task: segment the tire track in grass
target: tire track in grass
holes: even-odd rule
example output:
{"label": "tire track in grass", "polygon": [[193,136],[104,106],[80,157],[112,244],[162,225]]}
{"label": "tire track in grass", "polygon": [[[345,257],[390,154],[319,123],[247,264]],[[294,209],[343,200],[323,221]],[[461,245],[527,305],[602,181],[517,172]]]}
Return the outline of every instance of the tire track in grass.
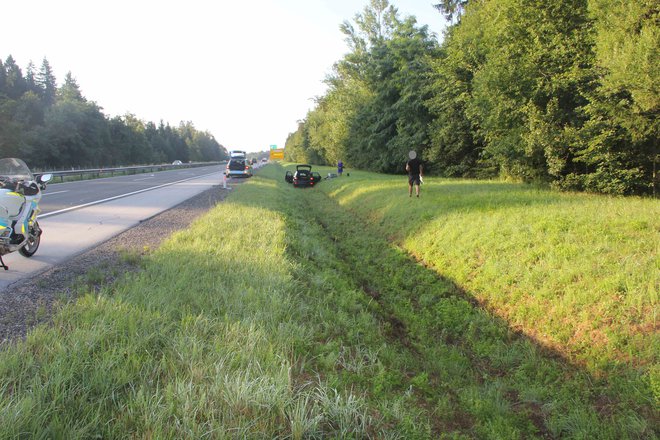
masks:
{"label": "tire track in grass", "polygon": [[[391,311],[390,311],[386,301],[381,294],[367,285],[363,285],[362,290],[366,296],[373,298],[384,312],[379,314],[379,319],[388,323],[386,335],[391,343],[399,345],[409,352],[412,357],[425,357],[424,353],[417,347],[421,344],[415,341],[415,337],[409,330],[406,324]],[[431,419],[435,434],[440,435],[447,429],[472,432],[472,428],[475,424],[473,417],[469,414],[461,411],[453,417],[451,421],[442,421],[435,419]],[[448,394],[456,407],[460,407],[458,396],[453,389],[443,386],[437,374],[432,374],[429,378],[431,387]],[[416,391],[419,406],[423,407],[427,413],[431,416],[434,411],[428,400],[433,399],[433,394]],[[413,380],[420,372],[406,371],[407,380]]]}
{"label": "tire track in grass", "polygon": [[[381,319],[385,321],[389,324],[389,330],[388,335],[391,341],[395,341],[416,355],[421,355],[421,354],[414,344],[411,342],[409,332],[405,323],[399,319],[396,315],[391,313],[386,315],[382,315]],[[385,304],[380,293],[374,290],[365,284],[361,286],[362,291],[368,296],[373,299],[385,310]]]}
{"label": "tire track in grass", "polygon": [[[315,195],[310,191],[304,194],[305,205],[317,208],[307,210],[313,221],[320,225],[331,242],[335,244],[337,257],[353,269],[348,275],[365,296],[374,300],[379,305],[370,309],[384,325],[385,335],[391,343],[397,346],[411,360],[416,360],[415,365],[408,364],[406,369],[400,373],[406,378],[406,387],[414,391],[420,408],[428,415],[435,434],[439,437],[444,433],[456,431],[472,436],[479,435],[474,429],[479,423],[472,414],[465,409],[458,391],[450,384],[443,381],[437,371],[425,367],[432,364],[433,360],[428,358],[424,345],[415,331],[411,331],[408,324],[410,320],[400,314],[396,307],[392,307],[391,296],[381,291],[371,274],[360,269],[373,260],[375,254],[385,255],[385,260],[391,259],[392,253],[396,254],[394,260],[377,265],[383,269],[378,276],[382,281],[387,279],[386,275],[395,276],[411,271],[417,271],[421,268],[403,253],[392,251],[389,243],[374,236],[356,219],[345,212],[332,200],[321,194]],[[450,417],[439,416],[435,407],[438,400],[448,399],[451,407]],[[443,296],[447,296],[448,285],[434,275],[432,280],[425,280],[436,284],[434,288],[443,290]],[[542,423],[534,424],[536,433],[542,433],[540,437],[546,437],[548,430]],[[521,419],[518,424],[525,425],[524,420],[531,421],[527,416],[513,411],[509,419],[516,419],[517,414]],[[454,342],[453,346],[465,352],[465,348],[459,342]],[[426,377],[426,384],[415,383],[419,377]],[[471,374],[479,378],[483,373],[476,371]],[[471,361],[472,366],[478,366],[478,362]],[[538,417],[533,417],[537,422],[542,419]],[[493,370],[480,366],[482,370]]]}
{"label": "tire track in grass", "polygon": [[[302,271],[303,278],[332,266],[334,270],[341,271],[340,277],[347,281],[353,291],[362,293],[362,304],[380,325],[380,344],[384,343],[395,348],[401,360],[393,364],[384,359],[388,373],[396,372],[396,376],[404,379],[403,383],[388,384],[385,398],[378,389],[381,385],[377,377],[361,378],[347,386],[352,389],[356,386],[372,395],[372,399],[391,399],[406,394],[412,396],[418,411],[422,412],[431,431],[430,435],[420,438],[444,438],[448,434],[468,433],[472,438],[474,422],[469,414],[453,409],[451,418],[441,418],[433,416],[437,410],[427,388],[423,389],[413,385],[414,378],[425,373],[421,370],[412,367],[422,355],[418,349],[418,343],[410,338],[411,333],[407,329],[406,324],[387,308],[385,303],[376,300],[381,295],[343,266],[352,259],[343,253],[341,244],[344,240],[330,230],[331,225],[311,209],[302,209],[310,203],[311,190],[307,191],[296,189],[294,200],[290,202],[296,205],[291,211],[295,212],[292,222],[294,228],[307,228],[310,223],[319,233],[318,239],[324,242],[315,244],[319,249],[329,245],[332,255],[332,262],[327,259],[318,260],[313,256],[307,255],[298,248],[299,244],[293,243],[289,250],[295,259],[303,256],[305,267]],[[324,339],[318,342],[324,345],[338,337],[342,337],[340,350],[345,349],[350,351],[355,348],[349,336],[333,332],[331,340]],[[433,389],[441,390],[452,400],[456,398],[454,391],[430,377],[429,380],[434,383]],[[317,291],[309,281],[303,281],[311,292]],[[365,380],[370,383],[371,389],[365,390],[361,385]],[[376,410],[375,416],[380,419],[380,414]],[[452,408],[460,408],[456,403]],[[335,366],[340,371],[342,366]],[[368,302],[367,297],[374,300]],[[405,428],[398,427],[395,431]],[[409,433],[402,438],[408,438]]]}

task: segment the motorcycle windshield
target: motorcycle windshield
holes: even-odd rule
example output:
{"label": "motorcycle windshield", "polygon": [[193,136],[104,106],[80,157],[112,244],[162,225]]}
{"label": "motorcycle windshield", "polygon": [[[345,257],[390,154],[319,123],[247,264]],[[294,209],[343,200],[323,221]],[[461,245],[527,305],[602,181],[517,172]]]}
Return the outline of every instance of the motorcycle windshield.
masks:
{"label": "motorcycle windshield", "polygon": [[28,167],[21,159],[13,158],[2,158],[0,161],[0,179],[5,180],[22,180],[29,181],[33,180],[33,176]]}

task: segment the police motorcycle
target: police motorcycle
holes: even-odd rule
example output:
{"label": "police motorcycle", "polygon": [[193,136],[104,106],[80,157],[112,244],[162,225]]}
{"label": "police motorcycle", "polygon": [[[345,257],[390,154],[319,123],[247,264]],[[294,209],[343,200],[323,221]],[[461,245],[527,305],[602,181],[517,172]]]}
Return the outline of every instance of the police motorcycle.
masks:
{"label": "police motorcycle", "polygon": [[0,266],[8,271],[8,266],[2,261],[2,256],[18,250],[20,254],[26,257],[31,257],[38,249],[42,232],[37,221],[37,216],[40,211],[38,206],[41,196],[41,191],[46,189],[46,183],[52,179],[52,174],[37,175],[36,179],[27,166],[21,159],[13,158],[1,158],[0,163]]}

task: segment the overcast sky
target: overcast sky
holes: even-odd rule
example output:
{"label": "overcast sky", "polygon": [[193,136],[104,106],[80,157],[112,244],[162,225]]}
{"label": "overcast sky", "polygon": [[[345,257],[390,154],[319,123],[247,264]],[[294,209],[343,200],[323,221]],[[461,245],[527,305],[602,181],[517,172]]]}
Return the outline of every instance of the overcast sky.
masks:
{"label": "overcast sky", "polygon": [[[333,66],[348,51],[338,27],[345,20],[352,21],[355,14],[362,11],[368,0],[178,0],[33,0],[4,2],[0,30],[0,59],[12,55],[24,72],[30,60],[38,70],[44,57],[48,59],[60,85],[67,71],[71,71],[86,98],[99,104],[108,117],[132,113],[142,120],[157,122],[162,120],[176,126],[182,121],[192,121],[198,130],[208,131],[228,149],[267,150],[270,145],[284,146],[287,135],[297,129],[297,123],[313,105],[313,97],[325,94],[323,80]],[[433,0],[390,0],[402,16],[413,15],[440,37],[444,28],[443,17],[432,6]]]}

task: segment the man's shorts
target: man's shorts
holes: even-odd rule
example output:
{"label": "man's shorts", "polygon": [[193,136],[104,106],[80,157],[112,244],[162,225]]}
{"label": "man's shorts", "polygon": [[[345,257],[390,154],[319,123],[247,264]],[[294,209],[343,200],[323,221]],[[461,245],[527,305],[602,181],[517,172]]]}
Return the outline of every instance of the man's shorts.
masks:
{"label": "man's shorts", "polygon": [[418,174],[414,174],[416,175],[409,175],[409,185],[420,185],[420,175]]}

